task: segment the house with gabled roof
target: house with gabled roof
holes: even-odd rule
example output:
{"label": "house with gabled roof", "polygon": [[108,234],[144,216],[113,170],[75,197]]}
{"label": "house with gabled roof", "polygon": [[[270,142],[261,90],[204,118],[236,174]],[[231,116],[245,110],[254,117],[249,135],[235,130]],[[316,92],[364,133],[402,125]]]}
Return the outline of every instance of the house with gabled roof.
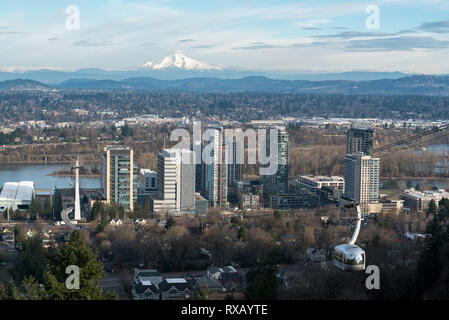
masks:
{"label": "house with gabled roof", "polygon": [[160,293],[158,287],[150,281],[148,280],[143,280],[145,281],[141,281],[134,286],[132,290],[132,293],[134,300],[160,300]]}
{"label": "house with gabled roof", "polygon": [[194,299],[194,288],[188,283],[186,279],[182,278],[167,278],[161,282],[158,286],[161,296],[161,300],[189,300]]}
{"label": "house with gabled roof", "polygon": [[218,281],[226,288],[234,287],[235,285],[239,285],[243,283],[243,278],[237,270],[232,266],[217,267],[213,266],[209,266],[207,270],[207,277]]}

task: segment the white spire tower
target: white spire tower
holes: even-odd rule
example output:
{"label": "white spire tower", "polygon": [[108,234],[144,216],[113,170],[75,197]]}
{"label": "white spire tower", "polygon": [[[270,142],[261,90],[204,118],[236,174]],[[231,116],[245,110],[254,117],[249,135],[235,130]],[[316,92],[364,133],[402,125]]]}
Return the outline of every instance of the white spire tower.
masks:
{"label": "white spire tower", "polygon": [[75,168],[76,179],[75,186],[75,201],[74,216],[74,220],[81,220],[80,206],[80,202],[79,183],[79,158],[77,155],[77,158]]}

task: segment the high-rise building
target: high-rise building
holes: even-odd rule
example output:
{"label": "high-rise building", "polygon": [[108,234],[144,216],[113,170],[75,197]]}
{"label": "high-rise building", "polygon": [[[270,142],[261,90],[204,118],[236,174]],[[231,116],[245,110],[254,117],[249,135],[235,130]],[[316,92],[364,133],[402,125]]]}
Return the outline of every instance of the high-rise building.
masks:
{"label": "high-rise building", "polygon": [[[263,178],[263,186],[265,195],[284,193],[288,193],[289,165],[289,136],[287,131],[285,127],[276,126],[278,127],[270,127],[269,129],[277,129],[277,140],[278,148],[277,146],[278,158],[277,156],[278,162],[277,171],[272,175],[265,175]],[[268,130],[266,142],[267,146],[267,155],[271,154],[270,147],[270,135]],[[266,197],[267,200],[270,197]]]}
{"label": "high-rise building", "polygon": [[[238,159],[238,152],[239,148],[243,147],[237,141],[233,141],[232,146],[232,150],[228,150],[229,154],[228,175],[228,187],[234,186],[233,185],[235,181],[242,181],[243,179],[243,172],[244,164],[238,162],[242,162]],[[243,157],[244,155],[244,147],[240,150],[243,151]]]}
{"label": "high-rise building", "polygon": [[149,194],[157,192],[157,172],[154,171],[150,169],[140,169],[140,180],[142,184],[143,190],[142,190],[144,194]]}
{"label": "high-rise building", "polygon": [[345,159],[344,171],[345,179],[345,196],[350,199],[361,204],[377,203],[379,195],[379,180],[380,160],[381,159],[359,153],[357,154],[347,155]]}
{"label": "high-rise building", "polygon": [[180,197],[177,205],[180,211],[187,211],[195,209],[195,180],[196,174],[195,153],[189,150],[180,150],[181,164],[181,168],[179,184],[180,188],[178,188]]}
{"label": "high-rise building", "polygon": [[204,192],[205,184],[205,166],[203,161],[202,160],[202,154],[203,146],[202,141],[194,141],[191,148],[195,155],[196,162],[195,175],[195,192],[198,193],[202,193]]}
{"label": "high-rise building", "polygon": [[106,203],[114,203],[123,207],[128,211],[133,211],[135,202],[137,201],[137,194],[138,176],[139,172],[137,163],[134,160],[133,150],[127,147],[106,146],[102,158],[102,174],[101,181]]}
{"label": "high-rise building", "polygon": [[157,180],[158,190],[157,194],[151,197],[153,210],[155,212],[173,212],[190,211],[195,209],[195,155],[191,150],[169,149],[163,149],[158,155],[158,165]]}
{"label": "high-rise building", "polygon": [[228,168],[225,157],[226,153],[225,145],[223,145],[222,128],[210,128],[207,130],[213,130],[213,133],[206,147],[203,152],[210,152],[210,154],[205,155],[212,160],[205,164],[205,186],[203,196],[208,199],[210,206],[226,205],[227,201],[228,183],[227,184],[228,176]]}
{"label": "high-rise building", "polygon": [[347,133],[347,150],[346,154],[355,154],[362,153],[366,155],[373,155],[374,143],[374,128],[351,127]]}

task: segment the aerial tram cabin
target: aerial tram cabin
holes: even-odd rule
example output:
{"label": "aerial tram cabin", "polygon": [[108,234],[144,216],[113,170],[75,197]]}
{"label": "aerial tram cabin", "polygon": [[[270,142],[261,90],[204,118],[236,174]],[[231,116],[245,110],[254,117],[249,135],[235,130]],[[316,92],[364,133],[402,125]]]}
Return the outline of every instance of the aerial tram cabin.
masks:
{"label": "aerial tram cabin", "polygon": [[333,257],[333,264],[338,268],[345,271],[360,271],[365,270],[366,264],[366,256],[364,250],[355,244],[360,230],[362,218],[361,210],[359,205],[356,205],[357,213],[357,220],[355,229],[352,237],[349,243],[339,245],[334,248]]}
{"label": "aerial tram cabin", "polygon": [[335,247],[333,255],[333,264],[340,269],[346,271],[361,271],[365,269],[365,263],[366,261],[365,256],[365,252],[361,248],[356,245],[352,244],[343,244]]}

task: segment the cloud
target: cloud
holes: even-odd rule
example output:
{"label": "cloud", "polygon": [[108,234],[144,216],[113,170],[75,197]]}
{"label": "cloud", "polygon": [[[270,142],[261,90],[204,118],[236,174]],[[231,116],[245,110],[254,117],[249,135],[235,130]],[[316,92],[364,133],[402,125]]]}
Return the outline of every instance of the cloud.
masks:
{"label": "cloud", "polygon": [[[10,31],[0,31],[0,35],[10,35],[17,34],[21,34],[24,32]],[[5,28],[8,29],[10,28]]]}
{"label": "cloud", "polygon": [[178,40],[178,42],[183,43],[194,42],[197,40],[191,39],[181,39],[183,40]]}
{"label": "cloud", "polygon": [[146,43],[144,43],[139,46],[146,48],[147,47],[153,47],[158,45],[156,43],[152,43],[148,42]]}
{"label": "cloud", "polygon": [[402,30],[397,33],[398,35],[403,34],[407,34],[416,33],[414,34],[418,33],[418,31],[410,29],[405,29],[407,30]]}
{"label": "cloud", "polygon": [[318,27],[303,27],[300,29],[305,30],[323,30],[322,28]]}
{"label": "cloud", "polygon": [[443,21],[439,21],[423,23],[418,27],[419,30],[427,32],[436,33],[449,33],[449,20],[445,20]]}
{"label": "cloud", "polygon": [[52,37],[47,40],[49,41],[56,41],[60,39],[57,37]]}
{"label": "cloud", "polygon": [[194,46],[191,48],[201,49],[205,49],[212,48],[216,47],[216,45],[197,45],[199,46]]}
{"label": "cloud", "polygon": [[232,49],[239,50],[254,50],[265,49],[280,48],[285,47],[280,45],[275,45],[269,44],[262,42],[254,42],[245,46],[235,47]]}
{"label": "cloud", "polygon": [[408,51],[416,49],[440,49],[449,48],[449,41],[441,41],[431,37],[399,36],[401,37],[385,38],[381,38],[365,40],[351,40],[346,42],[346,49],[365,51]]}
{"label": "cloud", "polygon": [[314,37],[323,38],[337,38],[346,39],[362,37],[383,37],[394,36],[396,35],[392,33],[372,32],[365,32],[349,31],[346,31],[335,34],[321,35],[319,35]]}
{"label": "cloud", "polygon": [[106,46],[109,44],[106,42],[92,42],[89,40],[81,40],[76,42],[75,43],[74,41],[73,46],[78,47],[95,47]]}

